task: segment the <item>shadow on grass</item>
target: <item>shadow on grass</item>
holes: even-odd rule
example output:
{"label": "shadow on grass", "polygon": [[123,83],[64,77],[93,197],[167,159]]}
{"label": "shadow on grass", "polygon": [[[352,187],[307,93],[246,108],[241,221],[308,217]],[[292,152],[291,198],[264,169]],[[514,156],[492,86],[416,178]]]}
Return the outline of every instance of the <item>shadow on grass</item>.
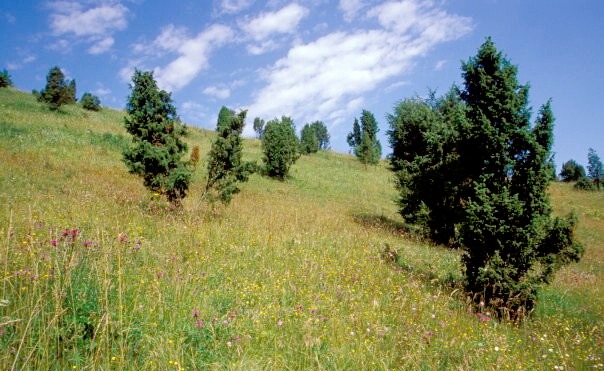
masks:
{"label": "shadow on grass", "polygon": [[379,215],[367,213],[356,213],[352,215],[355,222],[365,227],[385,231],[397,236],[403,236],[415,238],[420,238],[415,228],[404,223],[403,222],[394,220],[384,215]]}

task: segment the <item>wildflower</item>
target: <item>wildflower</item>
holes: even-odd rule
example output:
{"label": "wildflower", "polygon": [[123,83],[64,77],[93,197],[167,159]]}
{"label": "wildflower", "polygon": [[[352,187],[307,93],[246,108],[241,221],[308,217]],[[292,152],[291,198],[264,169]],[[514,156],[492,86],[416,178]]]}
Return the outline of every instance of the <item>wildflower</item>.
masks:
{"label": "wildflower", "polygon": [[58,241],[56,239],[52,239],[50,242],[51,246],[56,247],[58,245]]}
{"label": "wildflower", "polygon": [[227,347],[231,347],[232,346],[232,342],[230,341],[229,341],[226,343]]}
{"label": "wildflower", "polygon": [[205,321],[202,319],[200,319],[196,321],[196,326],[198,329],[202,329],[205,325]]}
{"label": "wildflower", "polygon": [[497,352],[501,349],[497,346],[494,347],[495,352]]}
{"label": "wildflower", "polygon": [[199,317],[200,313],[198,309],[196,307],[192,312],[192,317],[195,319]]}
{"label": "wildflower", "polygon": [[84,247],[91,247],[95,244],[91,241],[84,241],[83,244]]}
{"label": "wildflower", "polygon": [[123,232],[118,235],[118,241],[123,243],[127,243],[129,241],[127,235]]}
{"label": "wildflower", "polygon": [[280,327],[282,327],[284,322],[282,322],[284,321],[280,319],[277,321],[277,325]]}

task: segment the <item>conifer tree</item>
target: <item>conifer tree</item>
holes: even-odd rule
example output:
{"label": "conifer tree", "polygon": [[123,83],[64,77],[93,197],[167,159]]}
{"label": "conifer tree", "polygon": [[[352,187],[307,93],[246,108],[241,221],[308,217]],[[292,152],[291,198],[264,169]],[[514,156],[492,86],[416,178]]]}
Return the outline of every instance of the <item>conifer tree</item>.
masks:
{"label": "conifer tree", "polygon": [[75,92],[75,84],[65,80],[64,74],[57,65],[49,70],[47,77],[47,83],[45,87],[38,95],[38,100],[47,104],[51,110],[56,110],[60,108],[60,106],[73,102],[70,88],[73,87]]}
{"label": "conifer tree", "polygon": [[100,99],[96,96],[88,92],[83,94],[80,100],[80,103],[84,109],[95,111],[99,111],[101,108],[100,104]]}
{"label": "conifer tree", "polygon": [[170,94],[158,88],[152,72],[144,72],[136,70],[132,79],[131,90],[126,109],[128,115],[125,119],[126,130],[132,135],[132,145],[124,151],[123,156],[124,161],[131,173],[136,174],[143,178],[145,187],[152,191],[165,196],[175,206],[179,206],[181,199],[186,196],[191,176],[191,171],[187,163],[181,159],[188,147],[181,139],[185,129],[179,122]]}
{"label": "conifer tree", "polygon": [[206,185],[206,194],[212,198],[219,198],[223,203],[228,204],[231,200],[233,195],[239,192],[238,183],[247,181],[250,174],[254,172],[255,168],[255,164],[250,162],[242,162],[242,151],[243,149],[241,136],[245,123],[245,118],[248,111],[242,111],[237,114],[225,107],[222,107],[219,113],[216,131],[217,131],[217,139],[213,144],[209,154],[208,167],[208,181]]}
{"label": "conifer tree", "polygon": [[576,162],[576,161],[571,159],[564,163],[563,162],[562,168],[560,173],[560,177],[562,181],[567,182],[577,181],[580,179],[585,177],[586,175],[584,167]]}
{"label": "conifer tree", "polygon": [[553,116],[549,102],[542,107],[534,127],[530,127],[530,110],[528,106],[528,86],[517,83],[517,68],[504,58],[489,37],[479,49],[477,54],[462,65],[465,88],[461,96],[467,108],[468,129],[461,134],[460,156],[467,179],[472,181],[473,187],[466,189],[466,216],[461,226],[461,240],[466,250],[464,261],[467,281],[466,288],[476,301],[497,309],[501,316],[517,319],[523,317],[533,308],[539,286],[550,281],[556,269],[562,265],[580,258],[583,249],[573,240],[574,219],[552,218],[546,190],[550,180],[548,166],[553,138]]}
{"label": "conifer tree", "polygon": [[458,91],[454,88],[443,99],[424,102],[410,100],[404,101],[397,107],[395,115],[389,116],[391,144],[394,152],[390,159],[391,167],[396,173],[400,196],[401,211],[405,220],[426,226],[431,237],[439,242],[457,241],[466,250],[463,259],[466,278],[466,289],[474,301],[495,309],[500,316],[515,319],[521,319],[533,308],[539,288],[551,280],[556,270],[563,265],[579,259],[583,251],[573,238],[575,219],[571,216],[566,219],[552,218],[547,189],[551,176],[550,162],[554,119],[550,102],[542,106],[534,125],[530,125],[530,109],[528,105],[528,86],[519,84],[516,78],[517,70],[495,47],[488,38],[475,55],[463,64],[464,90]]}

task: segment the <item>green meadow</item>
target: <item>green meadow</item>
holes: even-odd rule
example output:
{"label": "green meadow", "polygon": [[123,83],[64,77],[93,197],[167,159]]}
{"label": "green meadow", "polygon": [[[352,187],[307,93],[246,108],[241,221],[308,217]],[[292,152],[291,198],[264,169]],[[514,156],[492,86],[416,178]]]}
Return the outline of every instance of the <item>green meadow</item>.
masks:
{"label": "green meadow", "polygon": [[[121,159],[121,150],[131,142],[123,126],[123,112],[107,109],[94,113],[70,104],[53,113],[29,94],[0,88],[0,265],[3,273],[0,288],[0,370],[203,370],[208,369],[263,370],[286,369],[371,370],[401,369],[418,370],[563,370],[604,369],[604,192],[580,192],[568,184],[554,183],[549,190],[556,214],[565,215],[574,209],[579,219],[577,237],[587,250],[582,262],[564,267],[540,294],[540,300],[529,321],[518,324],[501,322],[473,314],[462,291],[461,252],[420,240],[410,233],[397,212],[395,187],[386,163],[367,168],[350,155],[326,151],[299,158],[284,183],[254,174],[227,208],[200,200],[206,180],[206,158],[215,134],[189,126],[187,143],[201,148],[201,160],[193,176],[191,191],[178,211],[144,188],[140,179],[128,172]],[[261,142],[251,139],[244,142],[245,159],[261,161]]]}

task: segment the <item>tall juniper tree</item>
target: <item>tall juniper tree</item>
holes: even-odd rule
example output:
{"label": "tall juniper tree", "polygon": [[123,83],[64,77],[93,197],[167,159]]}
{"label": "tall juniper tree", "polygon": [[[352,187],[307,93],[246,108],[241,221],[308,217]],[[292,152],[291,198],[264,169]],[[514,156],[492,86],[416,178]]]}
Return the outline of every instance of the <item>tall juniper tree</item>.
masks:
{"label": "tall juniper tree", "polygon": [[210,150],[208,164],[208,180],[206,186],[206,194],[213,198],[219,198],[223,203],[228,204],[231,200],[233,195],[239,192],[238,183],[247,181],[249,176],[255,170],[255,164],[250,162],[242,162],[242,153],[243,149],[241,135],[244,127],[247,111],[242,111],[237,114],[226,107],[222,107],[219,113],[217,125],[216,129],[217,137]]}
{"label": "tall juniper tree", "polygon": [[144,72],[136,70],[132,79],[131,90],[126,109],[125,128],[132,136],[132,145],[123,152],[123,159],[130,172],[138,175],[143,178],[145,187],[152,191],[165,196],[171,204],[178,207],[182,198],[186,196],[191,176],[189,164],[181,159],[187,149],[187,145],[181,140],[181,136],[185,133],[185,129],[180,123],[174,106],[170,94],[158,88],[152,72]]}
{"label": "tall juniper tree", "polygon": [[557,269],[562,265],[580,259],[583,249],[573,238],[574,218],[552,218],[546,190],[552,177],[550,165],[554,118],[549,101],[541,108],[535,124],[531,126],[528,102],[528,86],[519,84],[516,78],[517,70],[496,48],[488,38],[475,55],[463,64],[464,89],[458,93],[453,92],[433,105],[411,101],[402,103],[389,119],[392,129],[389,133],[394,152],[391,159],[391,166],[397,173],[403,216],[417,223],[425,220],[431,236],[446,242],[446,237],[455,237],[465,248],[463,260],[466,277],[466,290],[475,301],[496,309],[501,316],[520,318],[533,308],[539,287],[549,282]]}
{"label": "tall juniper tree", "polygon": [[467,281],[466,288],[476,299],[499,310],[500,314],[514,318],[521,317],[534,306],[539,285],[547,283],[560,265],[580,258],[583,249],[573,239],[574,219],[551,218],[551,209],[546,191],[550,180],[548,166],[553,138],[553,116],[549,101],[541,109],[533,128],[530,124],[530,109],[528,105],[528,85],[520,85],[517,80],[517,68],[498,52],[492,40],[487,39],[476,55],[462,65],[465,88],[461,96],[467,107],[468,130],[462,134],[461,160],[473,185],[467,196],[466,218],[463,222],[461,238],[466,250],[464,259]]}

